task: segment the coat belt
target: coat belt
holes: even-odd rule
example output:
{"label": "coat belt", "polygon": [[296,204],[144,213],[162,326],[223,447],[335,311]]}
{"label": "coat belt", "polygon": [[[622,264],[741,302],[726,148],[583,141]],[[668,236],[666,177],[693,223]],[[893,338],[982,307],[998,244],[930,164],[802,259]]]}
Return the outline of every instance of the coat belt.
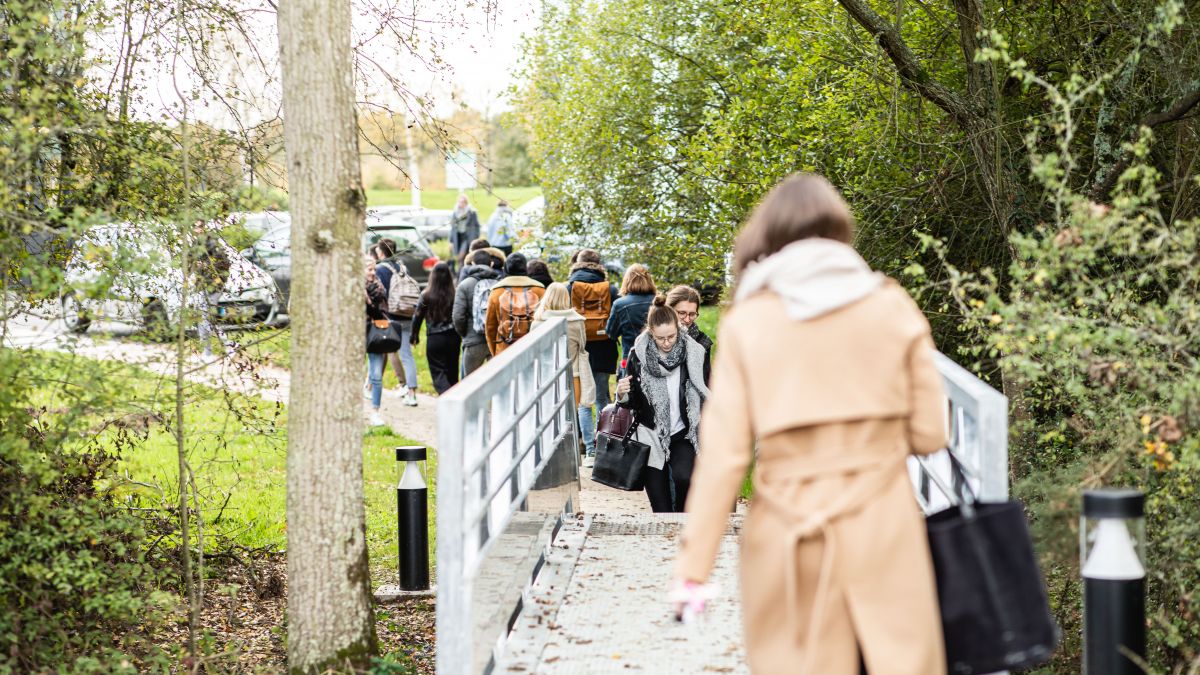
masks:
{"label": "coat belt", "polygon": [[[872,498],[877,496],[895,476],[893,472],[903,468],[906,457],[902,455],[900,461],[874,462],[870,468],[863,469],[863,473],[874,474],[864,485],[855,490],[849,490],[826,508],[806,513],[800,511],[776,492],[770,484],[764,483],[755,486],[755,504],[762,504],[796,523],[785,530],[784,540],[790,544],[786,564],[785,590],[789,623],[794,626],[799,626],[797,613],[799,605],[797,547],[803,541],[820,534],[824,542],[824,547],[813,606],[809,616],[809,624],[803,645],[804,652],[802,674],[814,673],[811,662],[819,636],[819,629],[830,588],[830,578],[836,550],[836,535],[832,525],[835,520],[859,511]],[[820,475],[847,473],[843,470],[824,473]]]}

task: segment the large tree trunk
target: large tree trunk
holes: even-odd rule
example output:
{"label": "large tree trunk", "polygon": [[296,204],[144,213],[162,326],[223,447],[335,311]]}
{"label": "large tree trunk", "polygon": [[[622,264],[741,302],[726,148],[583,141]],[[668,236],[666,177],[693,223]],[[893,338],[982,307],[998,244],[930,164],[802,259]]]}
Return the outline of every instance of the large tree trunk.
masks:
{"label": "large tree trunk", "polygon": [[361,251],[365,203],[360,174],[351,54],[351,14],[349,0],[290,0],[279,3],[278,16],[283,82],[284,132],[292,223],[293,280],[293,364],[290,395],[287,477],[288,575],[288,659],[291,672],[310,673],[366,667],[376,651],[365,536],[360,385],[364,359],[364,296]]}

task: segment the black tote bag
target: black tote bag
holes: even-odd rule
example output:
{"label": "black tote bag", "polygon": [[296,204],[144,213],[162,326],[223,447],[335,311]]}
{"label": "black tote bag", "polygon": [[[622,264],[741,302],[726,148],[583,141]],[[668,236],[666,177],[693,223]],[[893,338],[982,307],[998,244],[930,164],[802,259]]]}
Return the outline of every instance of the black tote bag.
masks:
{"label": "black tote bag", "polygon": [[957,505],[927,517],[927,532],[932,555],[942,619],[949,673],[967,675],[1034,667],[1050,660],[1057,642],[1058,630],[1049,609],[1044,583],[1036,561],[1022,504],[1018,501],[987,503],[977,501],[967,482],[958,459],[951,455],[951,465],[961,489],[956,496],[938,480],[934,481]]}
{"label": "black tote bag", "polygon": [[636,416],[623,437],[619,437],[604,433],[598,433],[596,439],[596,455],[591,476],[592,480],[606,486],[625,491],[641,491],[645,484],[645,469],[648,462],[651,447],[632,438],[637,427]]}
{"label": "black tote bag", "polygon": [[401,335],[390,320],[373,320],[369,323],[366,341],[366,353],[371,354],[384,354],[398,351],[401,347]]}

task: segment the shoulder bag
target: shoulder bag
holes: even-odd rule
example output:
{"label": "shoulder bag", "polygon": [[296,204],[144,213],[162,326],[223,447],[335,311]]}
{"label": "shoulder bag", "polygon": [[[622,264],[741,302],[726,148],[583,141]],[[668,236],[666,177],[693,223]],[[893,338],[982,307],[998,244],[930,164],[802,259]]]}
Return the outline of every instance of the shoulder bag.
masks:
{"label": "shoulder bag", "polygon": [[366,352],[370,354],[383,354],[395,352],[400,350],[402,343],[400,334],[388,319],[371,320],[368,328],[366,346]]}
{"label": "shoulder bag", "polygon": [[929,470],[930,478],[955,506],[927,517],[927,533],[932,555],[944,633],[948,672],[965,675],[1032,668],[1051,659],[1059,632],[1050,612],[1044,584],[1037,564],[1022,504],[1017,500],[989,503],[979,502],[969,485],[959,459],[949,452],[956,490],[949,488]]}
{"label": "shoulder bag", "polygon": [[597,434],[605,434],[619,438],[626,436],[635,421],[632,410],[620,406],[616,403],[610,403],[600,411],[597,429]]}
{"label": "shoulder bag", "polygon": [[625,491],[641,491],[645,484],[645,472],[650,452],[650,446],[633,439],[633,435],[638,425],[634,417],[623,435],[615,436],[605,432],[596,433],[596,455],[591,476],[592,480],[606,486]]}

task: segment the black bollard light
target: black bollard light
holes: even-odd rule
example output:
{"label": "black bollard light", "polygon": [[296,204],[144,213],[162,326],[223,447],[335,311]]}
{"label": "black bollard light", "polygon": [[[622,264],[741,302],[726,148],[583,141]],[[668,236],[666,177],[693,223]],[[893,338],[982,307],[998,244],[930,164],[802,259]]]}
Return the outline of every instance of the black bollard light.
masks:
{"label": "black bollard light", "polygon": [[396,461],[405,463],[397,489],[398,543],[400,585],[401,591],[423,591],[429,589],[429,563],[427,485],[424,474],[424,464],[427,459],[427,449],[422,446],[402,446],[396,448]]}
{"label": "black bollard light", "polygon": [[1141,675],[1145,671],[1130,655],[1144,660],[1146,652],[1145,607],[1145,561],[1144,494],[1137,490],[1103,489],[1084,492],[1081,522],[1081,572],[1084,579],[1084,671],[1086,675]]}

